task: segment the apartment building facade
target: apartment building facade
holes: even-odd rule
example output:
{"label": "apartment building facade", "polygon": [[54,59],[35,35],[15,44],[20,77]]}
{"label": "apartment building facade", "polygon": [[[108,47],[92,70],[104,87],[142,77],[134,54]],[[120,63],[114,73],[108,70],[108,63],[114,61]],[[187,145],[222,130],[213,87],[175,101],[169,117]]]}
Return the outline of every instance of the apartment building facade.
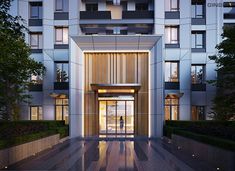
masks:
{"label": "apartment building facade", "polygon": [[14,15],[23,16],[30,31],[26,36],[26,41],[31,47],[31,57],[43,63],[46,68],[46,74],[42,76],[31,76],[32,84],[28,93],[33,96],[29,103],[22,104],[22,119],[41,120],[63,120],[70,125],[70,137],[83,136],[131,136],[135,135],[153,137],[161,137],[164,120],[201,120],[208,119],[216,89],[206,81],[216,79],[215,65],[214,61],[209,60],[209,56],[214,55],[216,51],[215,47],[221,40],[222,26],[233,25],[235,21],[235,2],[218,0],[195,0],[189,1],[181,0],[68,0],[14,0],[10,11]]}

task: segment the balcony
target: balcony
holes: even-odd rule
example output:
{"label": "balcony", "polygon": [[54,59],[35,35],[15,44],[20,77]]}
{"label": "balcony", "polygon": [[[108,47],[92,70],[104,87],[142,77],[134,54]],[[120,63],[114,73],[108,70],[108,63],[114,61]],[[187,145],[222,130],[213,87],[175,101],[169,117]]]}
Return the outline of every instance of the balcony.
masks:
{"label": "balcony", "polygon": [[122,19],[153,19],[154,17],[154,12],[152,11],[123,11],[122,14]]}
{"label": "balcony", "polygon": [[225,13],[224,15],[224,19],[235,19],[235,13]]}
{"label": "balcony", "polygon": [[68,90],[69,88],[69,82],[54,82],[54,90]]}
{"label": "balcony", "polygon": [[80,19],[82,20],[97,19],[111,19],[111,11],[80,11]]}

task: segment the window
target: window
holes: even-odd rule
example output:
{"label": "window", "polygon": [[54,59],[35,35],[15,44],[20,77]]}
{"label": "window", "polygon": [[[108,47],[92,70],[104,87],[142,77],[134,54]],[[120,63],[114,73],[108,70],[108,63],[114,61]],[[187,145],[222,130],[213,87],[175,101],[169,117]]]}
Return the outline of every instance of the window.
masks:
{"label": "window", "polygon": [[42,49],[42,33],[30,33],[30,45],[31,49]]}
{"label": "window", "polygon": [[136,11],[148,11],[148,3],[136,3],[135,8]]}
{"label": "window", "polygon": [[42,19],[42,2],[30,2],[30,18],[33,19]]}
{"label": "window", "polygon": [[56,27],[55,30],[55,44],[68,44],[68,28],[66,27]]}
{"label": "window", "polygon": [[205,14],[204,10],[205,6],[204,8],[204,2],[202,1],[200,2],[194,2],[192,3],[191,12],[191,17],[194,18],[204,18],[204,12]]}
{"label": "window", "polygon": [[69,105],[68,100],[67,98],[61,99],[63,98],[56,98],[55,103],[55,114],[56,120],[64,120],[67,125],[69,121],[68,122],[68,117]]}
{"label": "window", "polygon": [[205,32],[203,31],[193,31],[192,34],[192,48],[199,48],[197,49],[201,48],[205,48],[204,46],[205,42],[204,44],[205,40]]}
{"label": "window", "polygon": [[55,11],[58,12],[68,12],[68,4],[69,0],[55,0]]}
{"label": "window", "polygon": [[179,118],[179,99],[177,98],[166,98],[165,101],[165,120],[178,120]]}
{"label": "window", "polygon": [[192,65],[191,68],[191,76],[192,84],[203,84],[205,80],[204,77],[205,77],[204,72],[204,67],[205,69],[204,65]]}
{"label": "window", "polygon": [[179,74],[178,70],[179,72],[178,62],[165,62],[165,82],[179,82]]}
{"label": "window", "polygon": [[193,121],[200,120],[205,120],[205,107],[203,106],[192,106],[192,119]]}
{"label": "window", "polygon": [[165,29],[165,44],[179,44],[179,26],[166,26]]}
{"label": "window", "polygon": [[55,64],[56,70],[56,76],[55,81],[58,82],[67,82],[69,81],[68,68],[68,63],[57,63]]}
{"label": "window", "polygon": [[43,82],[42,76],[40,75],[32,75],[30,81],[31,79],[31,83],[34,84],[42,84]]}
{"label": "window", "polygon": [[42,120],[42,107],[40,106],[30,106],[30,120]]}
{"label": "window", "polygon": [[165,10],[168,11],[179,11],[179,0],[169,0],[165,1]]}
{"label": "window", "polygon": [[90,12],[94,11],[98,11],[98,4],[97,3],[95,4],[86,4],[86,11],[90,11]]}

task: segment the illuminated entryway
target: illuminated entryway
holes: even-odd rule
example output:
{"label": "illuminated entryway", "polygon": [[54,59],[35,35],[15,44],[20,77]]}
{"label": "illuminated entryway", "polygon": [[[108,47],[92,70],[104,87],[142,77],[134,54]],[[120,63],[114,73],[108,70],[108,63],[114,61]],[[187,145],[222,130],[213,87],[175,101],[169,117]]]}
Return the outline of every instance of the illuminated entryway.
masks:
{"label": "illuminated entryway", "polygon": [[99,134],[102,135],[130,135],[134,134],[134,97],[128,96],[123,96],[121,97],[103,97],[99,98]]}

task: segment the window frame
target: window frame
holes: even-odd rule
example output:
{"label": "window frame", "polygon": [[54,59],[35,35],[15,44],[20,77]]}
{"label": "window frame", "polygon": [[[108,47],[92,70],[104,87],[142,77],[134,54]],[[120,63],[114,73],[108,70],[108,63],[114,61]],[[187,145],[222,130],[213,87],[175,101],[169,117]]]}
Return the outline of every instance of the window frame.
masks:
{"label": "window frame", "polygon": [[[205,3],[203,2],[204,3],[195,2],[191,4],[191,14],[192,16],[191,17],[195,19],[204,19],[205,17]],[[202,6],[202,15],[199,15],[198,12],[198,6]],[[194,12],[193,10],[194,8]]]}
{"label": "window frame", "polygon": [[[55,120],[59,120],[57,118],[58,113],[57,112],[57,107],[61,107],[62,109],[61,117],[62,119],[60,120],[65,121],[66,125],[67,124],[69,123],[69,98],[55,98]],[[68,123],[66,123],[65,118],[66,114],[65,116],[64,110],[66,106],[68,109],[68,114],[67,112],[68,118]],[[62,100],[62,104],[57,104],[57,100]],[[68,102],[68,103],[64,103],[64,100],[67,100]]]}
{"label": "window frame", "polygon": [[55,0],[55,12],[63,12],[64,10],[64,0],[60,0],[62,1],[62,8],[60,9],[57,8],[57,1],[59,0]]}
{"label": "window frame", "polygon": [[[200,106],[196,105],[192,105],[191,110],[191,120],[195,121],[206,120],[206,113],[205,110],[206,112],[206,107],[205,106],[201,106],[200,104]],[[198,119],[194,120],[193,117],[193,109],[195,109],[196,113],[196,118]],[[203,112],[203,114],[201,117],[200,110],[201,108]],[[202,117],[204,118],[201,118]]]}
{"label": "window frame", "polygon": [[172,5],[174,0],[169,0],[170,2],[169,1],[170,5],[170,11],[172,12],[179,11],[179,0],[175,0],[177,1],[177,8],[173,8]]}
{"label": "window frame", "polygon": [[[204,49],[205,47],[205,43],[206,39],[205,41],[206,36],[206,32],[204,31],[192,31],[191,34],[191,48],[196,49]],[[198,44],[197,41],[198,43],[198,35],[202,35],[202,44]],[[194,40],[195,40],[193,44],[193,36],[195,36]]]}
{"label": "window frame", "polygon": [[[59,83],[68,82],[69,82],[69,62],[67,61],[55,61],[55,82]],[[60,73],[62,73],[64,70],[64,65],[67,64],[68,69],[67,74],[68,78],[67,81],[59,81],[57,79],[57,65],[60,64],[62,65],[62,69]],[[60,80],[64,80],[64,78],[62,78],[62,75],[60,79]]]}
{"label": "window frame", "polygon": [[[30,120],[32,120],[32,108],[37,108],[37,119],[36,120],[43,120],[43,113],[42,106],[40,105],[31,105],[33,106],[29,106],[30,114]],[[41,119],[40,118],[39,114],[40,116],[40,107],[41,109]]]}
{"label": "window frame", "polygon": [[[177,109],[177,118],[174,120],[179,120],[180,119],[179,114],[180,116],[179,111],[179,106],[180,108],[179,102],[179,98],[175,97],[176,98],[165,98],[164,105],[164,109],[165,115],[164,119],[166,120],[166,108],[169,107],[170,111],[169,110],[170,114],[169,112],[170,118],[169,120],[172,120],[172,114],[173,116],[172,111],[173,113],[173,107],[176,107]],[[177,103],[172,103],[173,100],[176,100]],[[167,100],[170,100],[170,103],[166,103]]]}
{"label": "window frame", "polygon": [[[29,33],[29,37],[30,41],[29,39],[30,47],[32,49],[42,49],[43,46],[43,39],[42,32],[31,32]],[[37,45],[32,45],[32,36],[35,35],[37,36]],[[41,37],[41,41],[42,39],[41,45],[42,47],[40,47],[40,35]]]}
{"label": "window frame", "polygon": [[[192,64],[191,67],[191,84],[205,84],[205,64]],[[202,79],[200,83],[200,81],[198,81],[197,77],[198,79],[197,74],[197,69],[198,71],[197,67],[198,67],[201,66],[202,68],[202,73],[203,71],[202,75]],[[195,73],[194,77],[195,81],[193,81],[193,71]]]}
{"label": "window frame", "polygon": [[[55,27],[55,44],[58,45],[67,45],[69,40],[69,31],[68,27],[65,27],[61,26],[59,27]],[[61,39],[62,37],[61,41],[58,41],[57,38],[57,31],[58,29],[62,29],[62,32]],[[67,34],[68,32],[67,36],[68,35],[66,42],[64,39],[64,29],[67,29]]]}
{"label": "window frame", "polygon": [[[169,33],[171,34],[167,36],[170,38],[170,42],[167,42],[166,39],[167,41],[166,37],[167,38],[166,36],[165,38],[165,44],[171,44],[172,46],[172,44],[176,45],[179,44],[180,40],[180,35],[179,31],[180,33],[180,29],[179,25],[167,25],[169,26],[165,26],[165,35],[167,31],[167,35],[168,33],[167,29],[170,29]],[[177,35],[176,33],[177,37],[177,40],[173,40],[172,36],[173,37],[174,37],[173,34],[173,29],[176,29],[177,31]]]}
{"label": "window frame", "polygon": [[[43,15],[43,13],[42,2],[29,2],[29,19],[42,19],[42,16],[40,16],[40,9],[41,11],[41,15]],[[32,11],[32,7],[36,7],[37,9],[37,16],[33,16],[32,13],[33,9]]]}
{"label": "window frame", "polygon": [[[165,77],[164,81],[166,82],[179,83],[180,78],[178,77],[180,76],[179,71],[179,61],[165,61],[165,67],[166,69],[166,64],[169,63],[170,63],[170,76],[169,80],[171,81],[166,81],[166,71],[165,73]],[[173,62],[175,64],[176,62],[177,66],[177,80],[179,81],[172,81],[172,66]]]}

